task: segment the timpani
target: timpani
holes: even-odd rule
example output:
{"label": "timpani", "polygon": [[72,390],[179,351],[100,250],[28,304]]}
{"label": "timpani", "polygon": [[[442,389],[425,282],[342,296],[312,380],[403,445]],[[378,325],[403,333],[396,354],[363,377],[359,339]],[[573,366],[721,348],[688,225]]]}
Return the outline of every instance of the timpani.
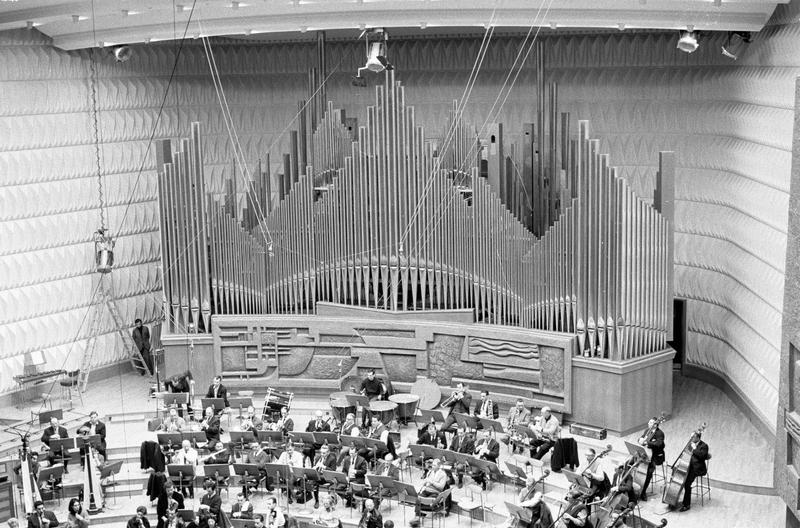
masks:
{"label": "timpani", "polygon": [[374,400],[370,402],[369,409],[372,414],[378,417],[381,422],[385,425],[387,425],[395,418],[395,412],[398,407],[398,404],[392,401],[378,400]]}
{"label": "timpani", "polygon": [[407,425],[409,421],[413,421],[416,423],[415,417],[420,396],[413,394],[394,394],[389,397],[389,401],[396,403],[398,405],[397,410],[397,417],[399,422],[404,425]]}

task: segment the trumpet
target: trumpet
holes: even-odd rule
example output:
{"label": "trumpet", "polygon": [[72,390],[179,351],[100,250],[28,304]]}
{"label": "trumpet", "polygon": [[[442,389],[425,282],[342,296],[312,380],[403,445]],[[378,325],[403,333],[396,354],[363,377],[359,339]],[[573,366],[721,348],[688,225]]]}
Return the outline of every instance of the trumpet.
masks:
{"label": "trumpet", "polygon": [[459,391],[453,391],[449,397],[444,401],[440,405],[440,407],[448,407],[452,405],[456,400],[463,398],[464,392],[463,390]]}

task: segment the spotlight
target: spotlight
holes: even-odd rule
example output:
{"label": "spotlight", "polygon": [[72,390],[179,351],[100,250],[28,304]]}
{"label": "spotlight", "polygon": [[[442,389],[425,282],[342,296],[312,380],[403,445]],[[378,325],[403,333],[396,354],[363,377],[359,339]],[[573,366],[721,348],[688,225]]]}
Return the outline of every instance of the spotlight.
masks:
{"label": "spotlight", "polygon": [[722,55],[736,61],[739,55],[752,40],[752,34],[749,32],[728,32],[726,42],[721,48]]}
{"label": "spotlight", "polygon": [[692,31],[681,31],[679,39],[677,45],[677,49],[687,53],[691,53],[697,50],[699,46],[698,40],[696,32]]}
{"label": "spotlight", "polygon": [[[376,73],[386,70],[392,70],[393,68],[386,58],[388,37],[383,29],[379,28],[365,30],[359,38],[365,36],[367,54],[366,63],[364,67],[358,69],[357,75],[354,79],[362,77],[362,72],[369,71]],[[369,41],[372,36],[372,42]]]}
{"label": "spotlight", "polygon": [[128,61],[131,57],[133,53],[132,48],[126,45],[121,46],[117,46],[112,49],[112,53],[117,63],[118,62],[124,62]]}

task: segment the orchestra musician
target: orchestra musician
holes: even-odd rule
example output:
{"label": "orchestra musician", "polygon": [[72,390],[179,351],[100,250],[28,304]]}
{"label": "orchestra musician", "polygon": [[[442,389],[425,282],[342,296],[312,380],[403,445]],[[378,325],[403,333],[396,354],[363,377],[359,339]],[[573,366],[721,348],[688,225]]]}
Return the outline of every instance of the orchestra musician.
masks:
{"label": "orchestra musician", "polygon": [[[166,514],[164,520],[164,528],[184,528],[186,524],[181,517],[177,514],[177,510],[169,509]],[[193,523],[192,526],[196,526]]]}
{"label": "orchestra musician", "polygon": [[373,499],[367,499],[364,503],[364,507],[361,518],[358,525],[358,528],[383,528],[383,521],[382,516],[376,508]]}
{"label": "orchestra musician", "polygon": [[692,453],[683,489],[684,489],[683,501],[680,510],[682,512],[689,510],[691,506],[692,488],[692,484],[696,477],[707,475],[707,469],[706,460],[712,458],[708,452],[708,445],[701,440],[701,431],[695,431],[692,436],[690,442],[690,446]]}
{"label": "orchestra musician", "polygon": [[240,492],[237,495],[237,502],[232,506],[231,513],[231,517],[237,519],[252,519],[253,515],[253,505],[246,497],[244,493]]}
{"label": "orchestra musician", "polygon": [[492,419],[496,420],[499,416],[498,404],[492,400],[488,390],[483,390],[481,393],[481,400],[476,405],[473,414],[478,417]]}
{"label": "orchestra musician", "polygon": [[[315,413],[315,419],[310,420],[306,428],[306,432],[330,432],[330,424],[324,419],[322,410],[317,410]],[[322,444],[313,443],[305,444],[302,452],[304,457],[307,457],[310,461],[314,460],[316,450],[320,448]]]}
{"label": "orchestra musician", "polygon": [[[332,471],[336,470],[337,463],[336,456],[330,449],[329,445],[326,443],[321,446],[314,460],[313,467],[321,478],[324,470]],[[315,501],[314,508],[316,510],[319,506],[319,487],[320,481],[318,480],[313,481],[313,492]]]}
{"label": "orchestra musician", "polygon": [[[372,369],[367,372],[367,377],[362,380],[360,387],[360,393],[368,398],[370,402],[376,400],[381,399],[386,390],[380,379],[376,378],[374,369]],[[362,410],[362,428],[366,428],[372,415],[371,411],[367,407]]]}
{"label": "orchestra musician", "polygon": [[[365,482],[365,478],[368,468],[367,460],[357,452],[356,446],[352,443],[347,450],[343,450],[338,463],[341,467],[340,471],[346,474],[349,482],[363,485]],[[345,490],[340,489],[336,492],[345,499],[347,507],[354,507],[352,487],[349,487]]]}
{"label": "orchestra musician", "polygon": [[[431,463],[431,468],[426,477],[424,477],[417,494],[422,497],[435,497],[447,489],[449,482],[449,478],[439,459],[433,459]],[[416,514],[418,518],[423,516],[419,501],[416,507]],[[449,513],[452,501],[448,500],[445,505],[446,513]]]}
{"label": "orchestra musician", "polygon": [[183,430],[186,424],[184,418],[180,417],[177,409],[173,407],[169,409],[169,414],[165,417],[158,429],[165,432],[179,432]]}
{"label": "orchestra musician", "polygon": [[[308,467],[305,463],[305,457],[299,452],[295,451],[294,444],[290,441],[288,441],[285,446],[285,450],[278,459],[277,464],[286,465],[294,467]],[[287,482],[288,502],[290,504],[294,502],[294,487],[298,484],[299,480],[290,475]]]}
{"label": "orchestra musician", "polygon": [[[608,493],[611,487],[610,481],[603,467],[602,462],[593,448],[589,448],[585,454],[587,463],[585,468],[578,472],[589,481],[590,488],[585,498],[591,502],[597,500],[604,498]],[[584,491],[574,490],[570,492],[574,497],[577,493],[583,495]]]}
{"label": "orchestra musician", "polygon": [[550,407],[546,406],[541,408],[541,413],[532,429],[537,434],[537,438],[533,439],[530,443],[531,449],[531,457],[540,460],[555,444],[558,439],[560,428],[560,424],[557,418],[551,412]]}
{"label": "orchestra musician", "polygon": [[248,487],[256,487],[260,481],[264,480],[267,485],[267,491],[272,492],[266,469],[266,464],[271,462],[272,458],[270,453],[262,446],[257,442],[250,443],[250,450],[247,454],[247,463],[252,464],[257,466],[259,473],[257,480],[254,478],[243,486],[243,493],[248,494]]}
{"label": "orchestra musician", "polygon": [[293,431],[294,425],[293,419],[289,417],[289,412],[288,407],[284,406],[280,409],[281,416],[276,422],[268,423],[264,423],[263,430],[281,431],[283,436],[287,437],[289,432]]}
{"label": "orchestra musician", "polygon": [[314,524],[326,528],[341,528],[342,526],[341,520],[335,515],[335,508],[337,500],[335,495],[327,494],[322,503],[323,507],[323,511],[313,517]]}
{"label": "orchestra musician", "polygon": [[445,435],[443,431],[437,430],[435,423],[430,423],[425,426],[424,431],[418,437],[418,444],[423,445],[427,445],[438,448],[445,448],[447,444]]}
{"label": "orchestra musician", "polygon": [[217,483],[213,480],[206,480],[204,486],[206,493],[201,499],[201,503],[198,512],[198,526],[201,528],[211,528],[210,520],[213,520],[214,524],[219,526],[221,521],[222,501],[217,489]]}
{"label": "orchestra musician", "polygon": [[150,528],[150,524],[147,516],[148,512],[146,506],[139,506],[136,508],[136,512],[134,516],[130,518],[127,522],[126,528]]}
{"label": "orchestra musician", "polygon": [[472,396],[466,389],[465,385],[461,382],[456,384],[456,389],[446,401],[442,403],[442,407],[449,407],[451,410],[444,422],[441,428],[442,431],[446,431],[450,429],[456,421],[455,415],[452,413],[470,414]]}
{"label": "orchestra musician", "polygon": [[[503,435],[501,441],[507,445],[515,439],[515,433],[516,427],[520,425],[527,426],[529,425],[531,418],[531,413],[524,405],[524,401],[521,399],[517,399],[515,405],[509,409],[507,418],[506,419],[506,428],[508,432],[508,435]],[[517,447],[517,443],[513,442],[514,451]]]}
{"label": "orchestra musician", "polygon": [[576,502],[568,510],[564,512],[562,518],[565,528],[593,528],[593,524],[589,518],[589,509],[584,502]]}
{"label": "orchestra musician", "polygon": [[40,500],[33,503],[34,511],[28,518],[28,528],[57,528],[60,524],[54,513],[54,512],[45,509],[44,503]]}
{"label": "orchestra musician", "polygon": [[[496,463],[499,456],[499,444],[492,436],[493,431],[490,429],[489,433],[478,441],[475,445],[473,454],[481,459]],[[486,476],[484,472],[480,470],[475,470],[472,475],[475,482],[480,484],[483,490],[486,490],[487,485]]]}
{"label": "orchestra musician", "polygon": [[[165,380],[164,385],[166,391],[173,393],[191,393],[194,382],[192,374],[189,370],[182,373],[177,374]],[[191,396],[187,405],[187,411],[189,416],[192,416]],[[178,414],[183,417],[183,409],[178,409]]]}
{"label": "orchestra musician", "polygon": [[552,514],[549,508],[543,500],[543,495],[541,491],[536,491],[531,498],[520,502],[519,507],[528,509],[531,514],[531,522],[526,524],[520,524],[519,528],[550,528],[553,524]]}
{"label": "orchestra musician", "polygon": [[88,514],[85,510],[81,501],[77,498],[71,498],[68,504],[67,515],[67,520],[65,523],[64,528],[88,528],[89,522]]}
{"label": "orchestra musician", "polygon": [[387,476],[395,480],[399,480],[400,477],[399,472],[399,468],[394,462],[394,457],[391,453],[387,453],[377,466],[375,474],[382,476]]}
{"label": "orchestra musician", "polygon": [[229,407],[229,404],[227,396],[227,389],[221,382],[222,378],[218,375],[213,378],[213,382],[209,387],[206,393],[206,398],[222,399],[226,408]]}
{"label": "orchestra musician", "polygon": [[637,502],[638,497],[634,490],[632,465],[634,464],[634,460],[630,457],[624,464],[617,467],[612,482],[612,486],[608,492],[612,502],[617,495],[625,495],[625,500],[619,504],[623,506],[628,504]]}
{"label": "orchestra musician", "polygon": [[47,459],[51,467],[55,464],[56,458],[63,458],[64,473],[68,473],[68,457],[60,450],[50,450],[50,443],[51,439],[64,438],[68,438],[68,433],[65,427],[59,425],[59,419],[53,415],[50,419],[50,425],[44,430],[41,438],[42,448],[44,451],[48,452]]}
{"label": "orchestra musician", "polygon": [[394,443],[389,434],[388,428],[384,425],[377,415],[373,415],[370,420],[370,427],[366,437],[371,439],[378,440],[383,443],[388,447],[385,449],[377,450],[375,454],[374,454],[377,459],[381,459],[385,456],[387,452],[396,455]]}
{"label": "orchestra musician", "polygon": [[[199,462],[199,456],[197,450],[191,446],[191,442],[187,439],[182,441],[182,448],[173,454],[172,463],[182,465],[186,465],[197,466]],[[184,495],[193,498],[194,496],[194,486],[184,484],[181,491]]]}
{"label": "orchestra musician", "polygon": [[350,436],[359,436],[360,432],[359,428],[355,425],[355,414],[351,413],[348,413],[342,425],[340,432],[341,435]]}
{"label": "orchestra musician", "polygon": [[167,512],[170,510],[184,509],[184,496],[176,490],[172,481],[168,479],[164,484],[161,493],[158,495],[156,509],[158,523],[157,528],[163,528],[167,520]]}
{"label": "orchestra musician", "polygon": [[247,407],[244,415],[241,418],[240,427],[242,431],[248,431],[255,432],[259,430],[263,427],[263,423],[261,419],[257,414],[254,407],[251,405]]}
{"label": "orchestra musician", "polygon": [[[468,454],[473,454],[475,449],[475,443],[472,434],[468,432],[464,426],[459,426],[456,434],[454,435],[449,447],[449,450],[459,453]],[[453,467],[456,477],[457,484],[459,488],[463,487],[463,480],[466,470],[466,465],[460,462]]]}
{"label": "orchestra musician", "polygon": [[208,441],[205,447],[213,452],[215,448],[220,441],[220,429],[221,425],[219,416],[215,412],[213,407],[209,406],[205,410],[204,418],[199,428],[206,433],[206,437]]}
{"label": "orchestra musician", "polygon": [[[82,424],[81,429],[85,428],[89,436],[100,435],[100,444],[95,448],[97,452],[105,458],[106,458],[106,427],[104,423],[99,420],[99,414],[95,411],[91,411],[89,416],[90,420]],[[81,460],[85,455],[85,448],[81,446]]]}
{"label": "orchestra musician", "polygon": [[664,433],[658,426],[659,421],[655,416],[648,421],[648,427],[639,439],[639,444],[647,447],[651,452],[651,454],[647,469],[646,477],[644,481],[640,496],[640,500],[647,500],[646,493],[652,478],[656,466],[661,465],[665,462],[665,437]]}
{"label": "orchestra musician", "polygon": [[276,498],[273,496],[267,498],[266,528],[282,528],[286,526],[286,521],[285,517],[278,506]]}

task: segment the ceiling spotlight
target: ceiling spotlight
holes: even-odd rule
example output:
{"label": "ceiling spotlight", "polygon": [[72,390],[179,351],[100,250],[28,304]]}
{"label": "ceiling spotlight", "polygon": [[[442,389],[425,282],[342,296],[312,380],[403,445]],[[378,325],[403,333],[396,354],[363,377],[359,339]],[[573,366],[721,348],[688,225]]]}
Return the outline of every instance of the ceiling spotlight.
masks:
{"label": "ceiling spotlight", "polygon": [[686,53],[692,53],[697,50],[699,46],[698,39],[696,32],[692,31],[681,31],[679,39],[676,48]]}
{"label": "ceiling spotlight", "polygon": [[557,22],[551,22],[550,25],[551,30],[557,30],[558,26]]}
{"label": "ceiling spotlight", "polygon": [[751,32],[728,32],[726,42],[721,48],[722,55],[733,60],[737,60],[740,53],[744,51],[744,47],[752,41],[752,36]]}
{"label": "ceiling spotlight", "polygon": [[419,26],[421,30],[422,29],[426,29],[427,27],[427,22],[420,22]]}
{"label": "ceiling spotlight", "polygon": [[618,26],[617,25],[619,31],[623,31],[627,28],[626,27],[625,23],[619,23]]}
{"label": "ceiling spotlight", "polygon": [[116,46],[111,50],[116,62],[124,62],[128,61],[131,57],[133,53],[132,48],[126,45]]}

